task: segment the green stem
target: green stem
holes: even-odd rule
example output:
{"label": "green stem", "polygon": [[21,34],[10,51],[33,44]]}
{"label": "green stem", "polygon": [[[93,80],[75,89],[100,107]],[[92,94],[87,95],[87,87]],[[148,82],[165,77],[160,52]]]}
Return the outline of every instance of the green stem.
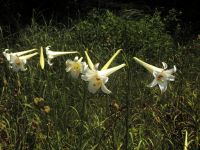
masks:
{"label": "green stem", "polygon": [[84,127],[84,123],[86,119],[85,116],[86,118],[85,114],[86,106],[86,98],[87,94],[86,96],[87,91],[87,87],[85,82],[84,85],[84,91],[83,100],[81,113],[80,117],[81,115],[81,122],[82,124],[80,130],[81,130],[80,133],[80,139],[81,137],[80,142],[79,149],[82,149],[83,141],[83,137],[84,139],[83,135]]}
{"label": "green stem", "polygon": [[130,91],[131,93],[130,89],[130,85],[131,81],[130,83],[131,77],[130,70],[130,66],[129,66],[127,71],[127,75],[128,83],[127,82],[128,86],[127,84],[128,89],[127,89],[126,104],[126,110],[125,125],[126,129],[125,134],[125,149],[128,150],[128,142],[129,128],[129,101],[130,97],[129,99],[130,95]]}
{"label": "green stem", "polygon": [[84,85],[84,93],[83,98],[82,109],[81,113],[82,112],[81,116],[81,120],[84,121],[85,121],[85,115],[86,103],[86,99],[87,87],[85,82]]}

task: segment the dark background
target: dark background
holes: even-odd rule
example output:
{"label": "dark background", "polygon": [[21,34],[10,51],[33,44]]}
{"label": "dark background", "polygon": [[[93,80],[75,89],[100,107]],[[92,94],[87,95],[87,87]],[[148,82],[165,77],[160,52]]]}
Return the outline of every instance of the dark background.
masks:
{"label": "dark background", "polygon": [[131,8],[143,10],[148,13],[153,13],[155,9],[161,10],[164,16],[169,10],[173,8],[177,9],[177,11],[181,11],[182,13],[180,17],[181,21],[185,24],[189,24],[193,27],[193,32],[200,32],[200,13],[199,9],[198,0],[182,1],[184,0],[124,0],[109,0],[111,1],[105,0],[22,0],[18,1],[12,0],[0,0],[0,25],[3,26],[9,25],[14,31],[26,25],[31,23],[31,18],[33,17],[33,13],[36,18],[45,18],[46,20],[53,19],[59,22],[64,22],[66,18],[79,19],[85,16],[87,12],[94,8],[101,9],[109,9],[116,12],[125,9],[133,9]]}

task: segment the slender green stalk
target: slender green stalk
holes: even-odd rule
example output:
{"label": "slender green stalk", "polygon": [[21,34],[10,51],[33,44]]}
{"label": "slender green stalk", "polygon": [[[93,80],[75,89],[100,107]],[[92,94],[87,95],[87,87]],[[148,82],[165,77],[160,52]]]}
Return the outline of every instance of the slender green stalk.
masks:
{"label": "slender green stalk", "polygon": [[[127,56],[124,52],[124,60],[126,63],[127,69],[127,73],[126,71],[127,78],[125,78],[129,81],[126,82],[126,95],[125,100],[126,98],[125,104],[126,102],[126,109],[125,124],[125,134],[124,149],[127,150],[128,150],[128,145],[129,145],[128,141],[129,131],[129,105],[131,92],[131,88],[130,85],[132,84],[131,79],[132,74],[131,71],[131,63],[132,65],[131,59],[128,53]],[[128,33],[127,30],[127,26],[128,25],[124,24],[124,30],[123,34],[124,40],[124,46],[125,50],[127,48],[128,50],[127,46],[127,43],[126,42],[128,41],[127,34]]]}
{"label": "slender green stalk", "polygon": [[87,86],[85,82],[84,85],[84,89],[83,98],[82,109],[81,113],[82,111],[81,116],[81,120],[84,121],[85,121],[85,116],[86,104],[86,100]]}
{"label": "slender green stalk", "polygon": [[128,81],[127,84],[127,88],[126,103],[126,109],[125,124],[126,129],[125,134],[125,149],[128,150],[128,143],[129,129],[129,105],[131,90],[130,86],[131,80],[131,71],[130,66],[128,66],[127,73],[127,77]]}
{"label": "slender green stalk", "polygon": [[78,133],[80,133],[80,139],[81,137],[80,142],[79,149],[82,149],[83,142],[83,138],[84,124],[86,117],[85,110],[86,112],[86,98],[87,94],[86,96],[87,92],[87,86],[85,82],[83,83],[84,85],[83,84],[84,89],[82,103],[81,116],[80,114],[81,118],[81,126],[80,130],[82,130]]}

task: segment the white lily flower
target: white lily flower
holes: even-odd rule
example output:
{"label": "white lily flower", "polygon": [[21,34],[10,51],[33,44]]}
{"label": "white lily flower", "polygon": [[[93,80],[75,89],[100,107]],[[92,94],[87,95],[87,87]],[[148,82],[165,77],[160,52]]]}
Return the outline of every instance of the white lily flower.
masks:
{"label": "white lily flower", "polygon": [[100,87],[101,89],[104,93],[109,94],[111,93],[111,91],[107,89],[108,88],[104,85],[108,82],[108,76],[120,69],[124,67],[126,65],[124,64],[120,64],[122,65],[118,65],[118,66],[103,70],[92,70],[88,68],[88,69],[85,74],[81,76],[82,79],[89,82],[88,87],[89,92],[94,93],[96,93]]}
{"label": "white lily flower", "polygon": [[12,53],[8,53],[9,49],[5,49],[5,51],[3,53],[4,56],[6,57],[7,61],[10,61],[10,55],[13,54],[11,55],[22,56],[23,55],[34,51],[38,49],[34,49],[22,51],[13,53],[11,52]]}
{"label": "white lily flower", "polygon": [[27,60],[34,56],[38,54],[36,51],[35,53],[27,55],[22,56],[18,56],[15,54],[11,54],[10,57],[10,62],[9,60],[10,64],[10,69],[11,67],[14,71],[18,72],[19,71],[25,71],[28,69],[26,68],[25,67],[26,62],[27,64]]}
{"label": "white lily flower", "polygon": [[96,93],[100,87],[102,91],[107,94],[110,94],[111,92],[105,85],[108,81],[108,76],[120,69],[124,67],[126,65],[124,64],[119,65],[115,67],[113,67],[108,69],[109,66],[117,55],[119,54],[119,51],[116,52],[111,58],[104,66],[101,70],[98,70],[99,63],[98,62],[95,66],[92,62],[88,54],[87,55],[87,51],[85,51],[86,56],[88,61],[89,68],[87,70],[84,75],[81,76],[82,79],[89,82],[88,87],[89,92],[94,93],[92,94]]}
{"label": "white lily flower", "polygon": [[56,57],[68,54],[70,54],[79,53],[76,51],[67,52],[55,51],[51,51],[50,48],[52,46],[48,46],[44,49],[46,49],[46,54],[48,59],[48,63],[51,67],[53,64],[52,62],[51,64],[51,60],[55,58]]}
{"label": "white lily flower", "polygon": [[88,66],[86,63],[87,62],[82,62],[83,57],[82,57],[79,59],[77,55],[74,59],[74,61],[73,61],[69,59],[66,61],[66,72],[70,72],[71,76],[76,79],[78,78],[80,73],[84,73],[86,70]]}
{"label": "white lily flower", "polygon": [[144,67],[151,73],[153,74],[154,78],[153,82],[147,86],[152,87],[153,87],[157,85],[158,84],[162,94],[164,92],[168,89],[167,88],[168,81],[173,81],[175,80],[175,76],[171,75],[176,72],[176,69],[177,71],[175,64],[174,67],[172,69],[168,69],[167,71],[167,67],[168,67],[166,63],[164,62],[162,62],[163,66],[163,68],[159,68],[149,64],[135,57],[134,56],[134,60]]}
{"label": "white lily flower", "polygon": [[82,75],[81,77],[84,81],[88,81],[89,82],[88,87],[89,92],[93,93],[93,94],[97,92],[100,87],[101,89],[104,93],[109,94],[112,92],[106,88],[108,87],[105,86],[105,85],[108,81],[109,78],[102,74],[101,73],[100,71],[96,70],[94,70],[88,69],[85,75]]}

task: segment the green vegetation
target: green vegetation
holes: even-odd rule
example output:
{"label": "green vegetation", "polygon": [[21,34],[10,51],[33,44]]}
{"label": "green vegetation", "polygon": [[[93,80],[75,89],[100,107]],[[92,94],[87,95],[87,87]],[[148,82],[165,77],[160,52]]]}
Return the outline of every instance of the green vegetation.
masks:
{"label": "green vegetation", "polygon": [[[184,148],[185,134],[187,130],[188,134],[188,149],[198,149],[200,145],[200,103],[198,97],[199,96],[200,70],[199,64],[200,60],[200,38],[192,39],[187,42],[181,42],[180,35],[178,40],[171,36],[167,30],[167,24],[157,11],[152,15],[144,15],[139,18],[131,18],[119,17],[108,11],[97,12],[93,10],[86,19],[75,22],[70,27],[64,24],[57,24],[55,25],[51,22],[38,24],[33,17],[31,25],[26,27],[15,34],[9,35],[9,28],[0,28],[0,45],[1,49],[0,60],[0,68],[1,72],[0,81],[0,149],[68,149],[73,150],[77,149],[82,150],[94,149],[101,150],[121,150],[128,149],[132,150],[155,149],[161,150],[165,149],[176,150]],[[100,62],[100,66],[104,64],[116,50],[123,48],[123,53],[118,56],[112,65],[120,64],[126,61],[127,67],[110,76],[109,82],[105,85],[113,92],[109,96],[99,91],[95,95],[88,92],[86,83],[82,79],[74,80],[65,72],[65,62],[68,58],[73,59],[76,55],[68,55],[53,59],[54,64],[51,68],[46,62],[45,70],[41,70],[39,63],[39,56],[35,57],[28,62],[28,70],[25,72],[20,72],[16,73],[9,69],[6,61],[2,54],[5,48],[9,48],[14,52],[34,48],[45,47],[51,45],[53,50],[79,51],[81,56],[83,56],[85,61],[84,50],[88,48],[91,57],[95,63]],[[162,95],[158,87],[151,88],[145,87],[151,82],[153,78],[145,69],[134,62],[133,57],[135,56],[155,66],[161,66],[162,61],[166,62],[171,69],[175,64],[178,70],[175,74],[176,78],[175,82],[170,83],[166,92]],[[177,30],[181,31],[180,26]]]}

